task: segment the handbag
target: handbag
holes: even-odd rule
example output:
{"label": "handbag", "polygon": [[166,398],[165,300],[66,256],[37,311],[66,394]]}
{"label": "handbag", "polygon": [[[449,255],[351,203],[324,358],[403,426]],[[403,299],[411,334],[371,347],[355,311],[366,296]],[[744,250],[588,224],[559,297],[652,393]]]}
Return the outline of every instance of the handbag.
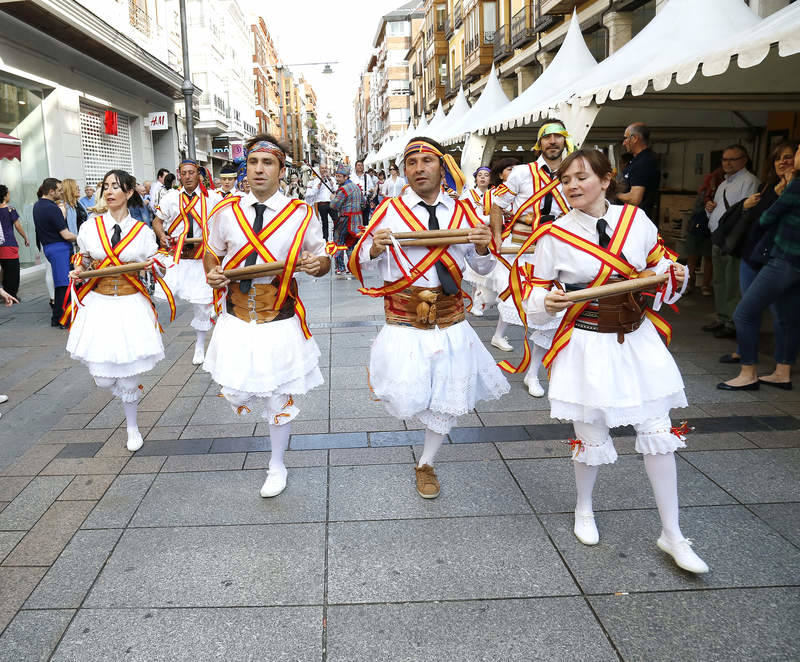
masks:
{"label": "handbag", "polygon": [[722,255],[731,255],[737,257],[741,257],[741,248],[749,229],[751,221],[743,206],[745,200],[741,200],[728,208],[720,219],[718,227],[711,235],[711,242],[719,248]]}

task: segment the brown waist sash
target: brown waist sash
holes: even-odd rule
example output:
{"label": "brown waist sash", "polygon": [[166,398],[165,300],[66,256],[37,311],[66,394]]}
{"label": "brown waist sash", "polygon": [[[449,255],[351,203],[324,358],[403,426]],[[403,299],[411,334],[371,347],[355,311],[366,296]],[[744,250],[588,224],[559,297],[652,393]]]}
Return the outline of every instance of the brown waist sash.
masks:
{"label": "brown waist sash", "polygon": [[242,293],[238,282],[231,283],[228,287],[226,306],[227,312],[246,322],[266,323],[291,318],[295,313],[295,298],[297,294],[297,285],[296,280],[292,279],[289,295],[280,309],[275,309],[275,304],[277,299],[279,279],[275,278],[270,284],[252,284],[248,293]]}
{"label": "brown waist sash", "polygon": [[385,319],[387,323],[402,326],[408,326],[419,329],[446,328],[465,319],[464,305],[461,293],[453,295],[447,295],[443,293],[441,286],[434,288],[427,288],[411,286],[396,294],[384,296]]}

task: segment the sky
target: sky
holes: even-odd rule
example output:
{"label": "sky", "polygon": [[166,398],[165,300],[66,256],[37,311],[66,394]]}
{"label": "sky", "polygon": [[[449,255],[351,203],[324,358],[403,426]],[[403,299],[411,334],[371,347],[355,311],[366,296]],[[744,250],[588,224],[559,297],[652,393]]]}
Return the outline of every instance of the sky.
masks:
{"label": "sky", "polygon": [[332,66],[334,74],[322,75],[322,66],[306,67],[290,67],[296,75],[303,74],[315,90],[318,102],[318,118],[324,120],[329,112],[338,132],[340,146],[345,154],[355,157],[354,99],[358,86],[360,74],[365,67],[372,51],[372,44],[381,16],[404,4],[408,0],[342,0],[335,2],[328,0],[239,0],[244,11],[263,17],[278,50],[279,55],[285,64],[327,61],[338,62]]}

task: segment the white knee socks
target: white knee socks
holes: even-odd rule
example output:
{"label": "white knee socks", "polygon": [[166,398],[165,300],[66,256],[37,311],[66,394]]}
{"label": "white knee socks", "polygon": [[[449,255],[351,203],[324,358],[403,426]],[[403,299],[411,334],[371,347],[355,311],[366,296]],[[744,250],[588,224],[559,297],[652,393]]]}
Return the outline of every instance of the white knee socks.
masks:
{"label": "white knee socks", "polygon": [[138,400],[133,402],[123,402],[123,406],[126,419],[126,426],[128,430],[138,430],[137,417]]}
{"label": "white knee socks", "polygon": [[431,431],[430,429],[426,429],[425,434],[423,451],[418,463],[420,467],[425,464],[432,466],[434,457],[443,443],[445,435]]}
{"label": "white knee socks", "polygon": [[677,473],[674,452],[665,454],[647,454],[643,456],[646,471],[651,484],[661,520],[663,533],[670,542],[676,542],[684,539],[679,524],[679,510],[677,488]]}
{"label": "white knee socks", "polygon": [[593,514],[592,495],[594,486],[598,472],[599,466],[589,466],[582,462],[573,461],[575,476],[577,494],[575,512],[581,514]]}
{"label": "white knee socks", "polygon": [[291,423],[280,425],[269,424],[271,451],[269,466],[270,471],[275,470],[285,469],[284,460],[284,454],[288,447],[291,430]]}
{"label": "white knee socks", "polygon": [[202,331],[196,330],[196,343],[195,347],[204,349],[205,339],[206,339],[207,331]]}
{"label": "white knee socks", "polygon": [[534,343],[532,343],[533,348],[530,365],[524,381],[527,385],[530,381],[534,379],[538,381],[538,373],[547,350]]}
{"label": "white knee socks", "polygon": [[504,337],[505,332],[508,324],[501,319],[498,319],[496,328],[494,333],[494,337],[500,338]]}

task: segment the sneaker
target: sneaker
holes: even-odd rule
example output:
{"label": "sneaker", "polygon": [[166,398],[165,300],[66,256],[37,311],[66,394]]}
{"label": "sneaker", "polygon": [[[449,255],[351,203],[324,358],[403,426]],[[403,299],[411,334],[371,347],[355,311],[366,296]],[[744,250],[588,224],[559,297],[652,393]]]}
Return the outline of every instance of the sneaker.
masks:
{"label": "sneaker", "polygon": [[689,572],[697,574],[703,574],[708,572],[709,568],[705,562],[690,548],[692,544],[690,540],[685,538],[679,541],[673,543],[668,541],[662,534],[657,541],[657,546],[666,553],[672,556],[676,564],[681,568]]}
{"label": "sneaker", "polygon": [[0,395],[0,404],[7,402],[9,398],[8,397],[7,395]]}
{"label": "sneaker", "polygon": [[474,316],[479,317],[483,317],[484,313],[481,307],[474,304],[470,310],[470,313]]}
{"label": "sneaker", "polygon": [[598,544],[599,540],[599,535],[593,514],[586,514],[575,512],[574,519],[574,534],[579,541],[585,545],[590,546]]}
{"label": "sneaker", "polygon": [[513,351],[513,347],[508,341],[507,337],[502,337],[493,336],[490,344],[496,348],[502,351],[508,352]]}
{"label": "sneaker", "polygon": [[194,365],[201,365],[204,361],[204,348],[201,344],[195,347],[192,363]]}
{"label": "sneaker", "polygon": [[524,380],[524,384],[527,386],[529,394],[533,397],[539,398],[544,396],[545,390],[541,385],[539,381],[538,377],[531,374],[526,374]]}
{"label": "sneaker", "polygon": [[276,496],[283,492],[286,486],[288,473],[286,467],[278,469],[269,469],[266,479],[260,491],[260,496],[264,498],[268,498]]}
{"label": "sneaker", "polygon": [[141,434],[137,428],[128,428],[127,433],[128,436],[126,446],[128,451],[135,452],[142,448],[143,444],[143,439]]}
{"label": "sneaker", "polygon": [[415,467],[417,492],[422,498],[431,499],[438,497],[440,492],[440,485],[438,479],[432,466],[425,464],[420,467]]}

